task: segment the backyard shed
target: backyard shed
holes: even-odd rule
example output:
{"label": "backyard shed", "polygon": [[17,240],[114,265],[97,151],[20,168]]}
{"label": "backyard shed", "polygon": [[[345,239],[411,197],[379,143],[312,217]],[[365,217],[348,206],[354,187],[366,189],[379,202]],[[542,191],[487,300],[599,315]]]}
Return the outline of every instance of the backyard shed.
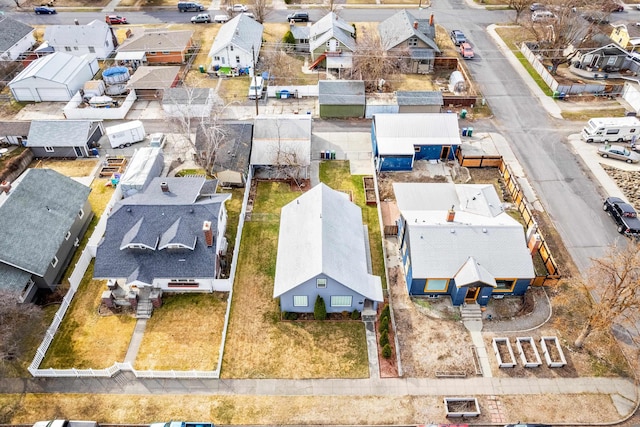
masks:
{"label": "backyard shed", "polygon": [[160,176],[164,166],[164,158],[161,147],[142,147],[137,150],[132,157],[126,170],[120,179],[120,185],[124,196],[127,197],[144,190],[153,179]]}
{"label": "backyard shed", "polygon": [[439,91],[397,91],[396,94],[397,102],[400,113],[440,113],[443,106],[444,105],[442,93]]}
{"label": "backyard shed", "polygon": [[363,118],[365,114],[365,86],[364,81],[337,81],[323,80],[318,82],[320,118]]}

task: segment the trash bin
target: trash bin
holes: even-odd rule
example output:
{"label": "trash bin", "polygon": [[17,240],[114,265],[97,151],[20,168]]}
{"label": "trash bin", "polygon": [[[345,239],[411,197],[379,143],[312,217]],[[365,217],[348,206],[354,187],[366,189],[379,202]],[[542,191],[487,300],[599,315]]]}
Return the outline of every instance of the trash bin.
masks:
{"label": "trash bin", "polygon": [[467,128],[462,128],[462,136],[467,136]]}
{"label": "trash bin", "polygon": [[321,151],[320,154],[321,159],[325,159],[325,152],[323,151]]}
{"label": "trash bin", "polygon": [[554,91],[552,96],[554,100],[555,99],[558,99],[559,95],[560,97],[560,92],[558,91]]}
{"label": "trash bin", "polygon": [[467,111],[466,109],[462,109],[460,113],[460,117],[461,119],[465,119],[467,115]]}
{"label": "trash bin", "polygon": [[99,155],[98,149],[96,148],[92,148],[91,151],[92,155],[97,156]]}
{"label": "trash bin", "polygon": [[281,99],[281,92],[282,91],[278,90],[276,92],[276,97],[277,99]]}
{"label": "trash bin", "polygon": [[469,127],[467,132],[467,136],[470,137],[472,136],[473,128],[471,127]]}
{"label": "trash bin", "polygon": [[566,96],[566,93],[564,92],[560,92],[559,97],[557,97],[561,100],[564,100]]}
{"label": "trash bin", "polygon": [[331,155],[330,150],[326,150],[325,154],[325,158],[329,160],[331,159]]}
{"label": "trash bin", "polygon": [[331,152],[331,159],[334,160],[336,159],[336,152],[337,151],[333,150]]}
{"label": "trash bin", "polygon": [[282,90],[281,93],[281,98],[284,99],[288,99],[289,97],[289,91],[287,90]]}
{"label": "trash bin", "polygon": [[199,70],[201,73],[205,73],[205,69],[204,65],[199,65]]}

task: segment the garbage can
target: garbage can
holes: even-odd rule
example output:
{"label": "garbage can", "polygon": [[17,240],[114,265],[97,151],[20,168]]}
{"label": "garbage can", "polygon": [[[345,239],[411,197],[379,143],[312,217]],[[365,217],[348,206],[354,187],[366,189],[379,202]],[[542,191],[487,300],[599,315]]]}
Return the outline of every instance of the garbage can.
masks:
{"label": "garbage can", "polygon": [[281,93],[281,98],[284,99],[288,99],[289,97],[289,91],[287,90],[282,90]]}
{"label": "garbage can", "polygon": [[467,115],[467,113],[468,113],[466,109],[462,109],[460,113],[460,117],[461,119],[465,119]]}
{"label": "garbage can", "polygon": [[281,92],[282,91],[278,90],[276,92],[276,97],[277,99],[281,99]]}
{"label": "garbage can", "polygon": [[336,159],[336,152],[337,151],[333,150],[331,152],[331,159],[334,160]]}
{"label": "garbage can", "polygon": [[560,97],[560,92],[558,91],[554,91],[552,96],[554,100],[555,99],[558,99],[559,95]]}
{"label": "garbage can", "polygon": [[467,136],[467,128],[462,128],[462,136]]}
{"label": "garbage can", "polygon": [[201,73],[205,73],[205,69],[204,65],[199,65],[199,70]]}
{"label": "garbage can", "polygon": [[98,149],[96,148],[92,148],[91,151],[92,155],[97,156],[99,155]]}
{"label": "garbage can", "polygon": [[320,154],[321,159],[325,159],[325,152],[323,151],[321,151]]}
{"label": "garbage can", "polygon": [[326,150],[325,154],[325,158],[329,160],[331,159],[331,155],[330,150]]}
{"label": "garbage can", "polygon": [[469,127],[467,132],[467,136],[470,137],[472,136],[473,128],[471,127]]}

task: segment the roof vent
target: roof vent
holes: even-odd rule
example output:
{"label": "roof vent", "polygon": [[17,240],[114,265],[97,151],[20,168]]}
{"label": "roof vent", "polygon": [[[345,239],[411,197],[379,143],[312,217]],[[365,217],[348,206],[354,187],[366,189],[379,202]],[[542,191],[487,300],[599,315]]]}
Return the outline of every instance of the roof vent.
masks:
{"label": "roof vent", "polygon": [[487,229],[485,228],[483,228],[482,231],[483,233],[487,233]]}
{"label": "roof vent", "polygon": [[160,185],[162,192],[169,192],[169,187],[167,182],[161,182]]}

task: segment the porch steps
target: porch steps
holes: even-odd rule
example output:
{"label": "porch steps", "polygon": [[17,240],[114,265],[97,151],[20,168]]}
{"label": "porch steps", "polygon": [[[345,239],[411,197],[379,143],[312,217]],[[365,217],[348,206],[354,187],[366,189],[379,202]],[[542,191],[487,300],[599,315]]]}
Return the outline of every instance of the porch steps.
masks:
{"label": "porch steps", "polygon": [[136,318],[142,318],[146,319],[150,318],[153,311],[153,307],[152,303],[150,299],[140,299],[137,306],[136,313]]}
{"label": "porch steps", "polygon": [[482,321],[483,316],[482,315],[481,307],[477,304],[464,304],[460,307],[461,317],[462,321],[469,320],[478,320]]}

